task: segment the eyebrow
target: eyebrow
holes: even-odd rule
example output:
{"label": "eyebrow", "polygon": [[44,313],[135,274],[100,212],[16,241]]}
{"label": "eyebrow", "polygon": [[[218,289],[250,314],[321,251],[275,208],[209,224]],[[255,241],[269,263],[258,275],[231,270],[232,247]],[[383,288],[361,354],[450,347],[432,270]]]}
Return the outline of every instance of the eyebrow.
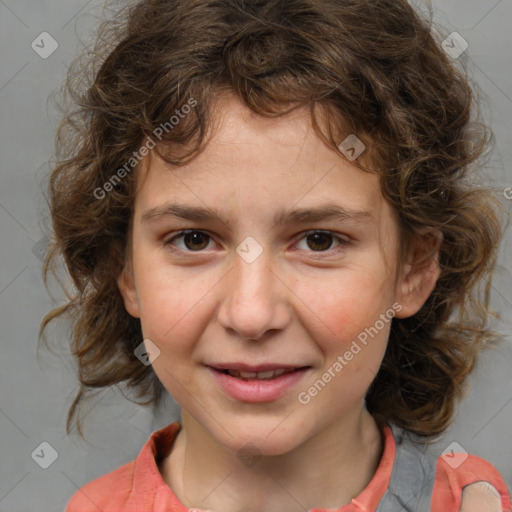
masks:
{"label": "eyebrow", "polygon": [[[373,217],[372,211],[346,208],[333,203],[328,203],[315,208],[305,208],[279,212],[275,215],[273,228],[289,223],[294,224],[334,220],[342,221],[349,220],[360,222],[367,221]],[[221,213],[209,208],[170,203],[168,203],[149,209],[142,214],[141,221],[143,223],[165,219],[169,217],[183,219],[191,221],[211,221],[220,220],[225,224],[229,225],[229,221],[223,221]]]}

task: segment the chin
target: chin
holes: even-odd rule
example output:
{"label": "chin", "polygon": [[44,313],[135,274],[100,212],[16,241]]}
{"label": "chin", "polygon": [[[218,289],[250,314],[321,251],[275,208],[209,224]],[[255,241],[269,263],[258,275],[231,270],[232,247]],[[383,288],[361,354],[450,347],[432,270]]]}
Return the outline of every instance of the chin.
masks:
{"label": "chin", "polygon": [[253,422],[241,424],[231,430],[236,433],[232,437],[223,432],[222,439],[217,440],[227,447],[226,448],[240,456],[256,457],[265,456],[280,456],[292,451],[305,441],[300,434],[304,435],[304,430],[291,429],[275,427],[280,423],[274,419],[268,422],[263,422],[257,418]]}

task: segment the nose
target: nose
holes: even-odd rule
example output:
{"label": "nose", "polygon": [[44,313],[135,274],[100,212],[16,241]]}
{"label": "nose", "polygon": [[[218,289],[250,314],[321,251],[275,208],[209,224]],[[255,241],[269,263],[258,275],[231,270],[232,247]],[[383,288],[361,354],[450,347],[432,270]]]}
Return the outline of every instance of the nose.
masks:
{"label": "nose", "polygon": [[290,290],[285,284],[272,263],[272,257],[269,250],[265,250],[255,261],[248,263],[236,253],[234,261],[234,267],[226,278],[222,301],[219,311],[218,319],[222,326],[229,331],[235,331],[242,339],[251,340],[259,340],[269,332],[282,330],[288,325],[291,319]]}

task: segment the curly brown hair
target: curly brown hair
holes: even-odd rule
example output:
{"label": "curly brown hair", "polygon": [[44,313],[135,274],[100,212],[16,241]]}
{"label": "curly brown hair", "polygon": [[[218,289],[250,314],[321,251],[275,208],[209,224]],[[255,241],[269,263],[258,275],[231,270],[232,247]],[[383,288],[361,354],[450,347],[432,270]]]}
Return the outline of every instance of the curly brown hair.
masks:
{"label": "curly brown hair", "polygon": [[[463,395],[463,383],[473,368],[478,350],[497,335],[488,329],[490,285],[502,228],[497,203],[489,189],[473,182],[471,170],[480,166],[493,137],[489,129],[479,121],[476,94],[460,61],[447,56],[430,21],[403,0],[148,0],[123,8],[100,26],[94,47],[75,60],[62,90],[66,108],[57,136],[58,160],[50,176],[48,193],[55,235],[43,269],[46,284],[62,255],[74,286],[65,305],[54,309],[42,320],[40,336],[53,318],[68,316],[72,323],[72,352],[78,363],[80,388],[68,412],[66,427],[69,434],[74,419],[82,436],[79,404],[94,389],[123,383],[147,403],[159,403],[164,389],[151,366],[143,366],[133,352],[143,339],[140,321],[127,313],[116,281],[129,250],[136,177],[126,166],[158,126],[168,126],[154,151],[175,166],[189,161],[204,149],[214,120],[212,104],[216,96],[227,90],[237,95],[252,111],[267,117],[281,116],[299,107],[309,107],[314,128],[329,147],[336,148],[347,134],[354,133],[366,143],[375,169],[360,168],[380,173],[382,192],[399,216],[402,255],[425,227],[442,232],[439,260],[441,273],[434,291],[418,313],[407,319],[394,318],[383,363],[366,396],[367,407],[375,417],[429,438],[442,432],[452,420],[455,401]],[[193,99],[197,105],[171,129],[168,121]]]}

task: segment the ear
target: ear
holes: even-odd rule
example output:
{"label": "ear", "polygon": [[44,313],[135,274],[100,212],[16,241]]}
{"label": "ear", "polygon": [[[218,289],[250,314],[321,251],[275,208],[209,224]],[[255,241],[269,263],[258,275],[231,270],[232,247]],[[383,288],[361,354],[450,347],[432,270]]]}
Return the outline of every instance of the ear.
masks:
{"label": "ear", "polygon": [[126,263],[120,275],[118,276],[117,281],[118,287],[123,298],[124,304],[127,311],[130,315],[136,318],[140,318],[139,305],[133,270],[131,263]]}
{"label": "ear", "polygon": [[434,290],[441,272],[439,264],[439,250],[443,236],[440,231],[425,231],[412,243],[407,256],[406,262],[402,267],[397,281],[396,292],[396,300],[402,305],[402,309],[396,313],[396,318],[407,318],[414,315],[420,310]]}

